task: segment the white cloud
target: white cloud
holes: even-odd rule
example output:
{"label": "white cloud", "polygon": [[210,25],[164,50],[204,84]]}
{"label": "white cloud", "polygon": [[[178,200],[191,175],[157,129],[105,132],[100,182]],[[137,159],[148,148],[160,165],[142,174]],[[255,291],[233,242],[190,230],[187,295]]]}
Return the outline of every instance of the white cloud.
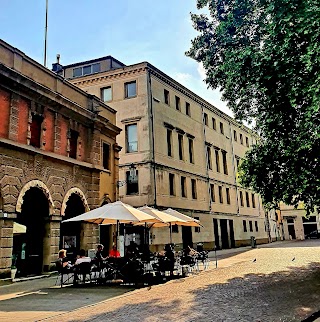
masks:
{"label": "white cloud", "polygon": [[193,76],[191,74],[185,73],[177,73],[175,76],[175,80],[182,84],[183,85],[187,87],[189,86],[190,82],[192,82],[192,80]]}
{"label": "white cloud", "polygon": [[199,63],[197,69],[197,71],[201,78],[201,80],[204,80],[206,77],[206,72],[204,67],[202,63]]}

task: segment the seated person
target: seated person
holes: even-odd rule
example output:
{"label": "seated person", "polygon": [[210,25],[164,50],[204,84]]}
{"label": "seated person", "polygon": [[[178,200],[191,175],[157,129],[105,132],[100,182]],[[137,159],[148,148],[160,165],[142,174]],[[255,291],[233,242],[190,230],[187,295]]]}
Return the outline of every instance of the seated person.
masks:
{"label": "seated person", "polygon": [[86,255],[86,253],[84,249],[81,249],[79,253],[79,255],[74,265],[78,265],[85,262],[89,262],[89,263],[91,262],[91,258],[89,257],[84,256]]}
{"label": "seated person", "polygon": [[119,258],[120,256],[120,254],[115,245],[112,247],[112,250],[110,250],[109,255],[109,257],[115,258]]}
{"label": "seated person", "polygon": [[129,257],[134,257],[138,255],[139,251],[138,246],[134,241],[130,241],[130,243],[126,250],[126,255]]}
{"label": "seated person", "polygon": [[97,249],[95,257],[95,262],[99,268],[100,267],[101,267],[103,263],[103,261],[107,259],[107,257],[103,257],[103,252],[104,246],[102,244],[98,244],[97,247]]}
{"label": "seated person", "polygon": [[65,249],[61,249],[58,254],[58,262],[60,265],[60,267],[67,270],[67,269],[71,269],[73,266],[68,259],[66,255],[66,251]]}

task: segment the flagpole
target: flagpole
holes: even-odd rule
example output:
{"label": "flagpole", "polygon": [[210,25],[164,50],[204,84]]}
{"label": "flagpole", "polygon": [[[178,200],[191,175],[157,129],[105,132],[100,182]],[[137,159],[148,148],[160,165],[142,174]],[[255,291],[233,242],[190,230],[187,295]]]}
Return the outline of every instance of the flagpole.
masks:
{"label": "flagpole", "polygon": [[48,21],[48,0],[46,0],[46,6],[45,23],[45,34],[44,51],[44,65],[46,68],[47,64],[47,37]]}

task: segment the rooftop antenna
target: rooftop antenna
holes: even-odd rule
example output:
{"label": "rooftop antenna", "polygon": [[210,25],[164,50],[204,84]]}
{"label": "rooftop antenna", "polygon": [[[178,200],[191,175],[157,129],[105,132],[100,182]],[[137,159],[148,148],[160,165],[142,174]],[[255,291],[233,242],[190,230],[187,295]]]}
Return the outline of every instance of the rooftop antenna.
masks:
{"label": "rooftop antenna", "polygon": [[45,23],[45,34],[44,51],[44,66],[47,67],[46,64],[47,66],[47,37],[48,21],[48,0],[46,0],[46,6]]}

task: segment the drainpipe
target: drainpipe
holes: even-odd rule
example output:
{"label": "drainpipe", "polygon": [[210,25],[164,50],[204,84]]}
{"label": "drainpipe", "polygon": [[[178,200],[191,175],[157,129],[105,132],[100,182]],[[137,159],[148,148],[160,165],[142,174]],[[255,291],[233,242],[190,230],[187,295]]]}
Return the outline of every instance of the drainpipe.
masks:
{"label": "drainpipe", "polygon": [[147,83],[148,100],[148,104],[150,108],[149,110],[150,116],[150,128],[149,135],[152,139],[151,160],[151,164],[153,169],[154,193],[154,206],[156,209],[157,205],[157,199],[156,175],[155,154],[155,148],[154,127],[154,120],[153,103],[153,99],[151,83],[151,77],[149,68],[148,67],[147,78],[148,78]]}
{"label": "drainpipe", "polygon": [[[199,105],[201,106],[202,120],[202,124],[204,139],[204,143],[205,153],[206,159],[205,157],[206,171],[206,175],[208,184],[208,188],[209,206],[209,212],[211,213],[212,202],[211,198],[210,187],[209,168],[208,159],[208,155],[206,143],[206,128],[204,117],[204,109],[203,105]],[[212,162],[212,159],[211,160]]]}
{"label": "drainpipe", "polygon": [[234,174],[234,182],[236,189],[236,195],[237,211],[237,215],[240,215],[239,199],[238,196],[238,187],[236,175],[237,173],[237,169],[235,161],[234,146],[234,139],[231,127],[231,123],[229,120],[230,138],[231,142],[232,158],[232,163]]}

